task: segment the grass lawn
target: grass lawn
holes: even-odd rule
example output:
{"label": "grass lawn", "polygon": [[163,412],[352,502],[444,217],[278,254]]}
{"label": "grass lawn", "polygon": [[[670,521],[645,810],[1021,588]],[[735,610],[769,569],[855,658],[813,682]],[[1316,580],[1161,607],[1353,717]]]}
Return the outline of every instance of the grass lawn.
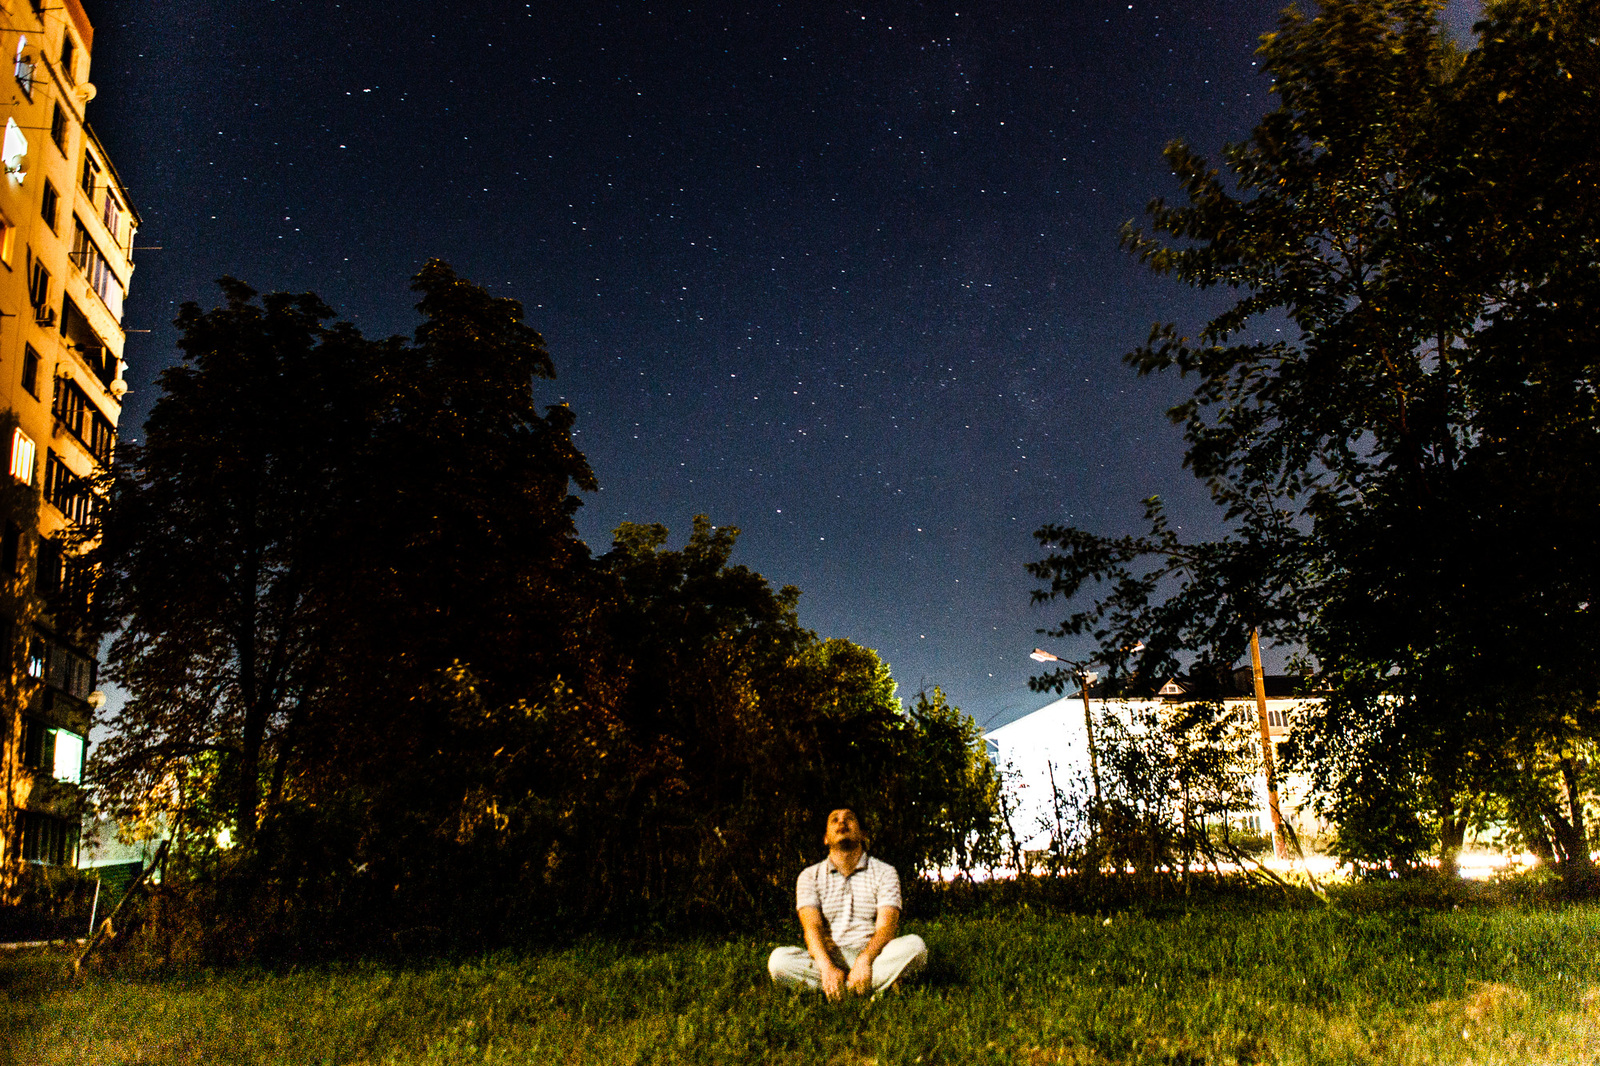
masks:
{"label": "grass lawn", "polygon": [[1207,904],[1165,916],[1078,917],[1018,911],[1008,916],[907,923],[930,944],[933,962],[923,978],[878,1000],[837,1005],[772,989],[763,969],[774,940],[741,939],[645,949],[599,943],[558,952],[397,966],[380,964],[203,973],[146,980],[93,976],[76,986],[67,978],[64,956],[35,953],[0,960],[0,1063],[669,1063],[1235,1063],[1592,1063],[1600,1061],[1600,906],[1434,910],[1407,908],[1237,911]]}

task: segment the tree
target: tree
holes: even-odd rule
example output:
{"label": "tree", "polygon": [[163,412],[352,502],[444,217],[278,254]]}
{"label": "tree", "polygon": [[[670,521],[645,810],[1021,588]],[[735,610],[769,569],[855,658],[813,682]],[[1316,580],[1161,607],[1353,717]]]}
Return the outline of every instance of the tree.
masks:
{"label": "tree", "polygon": [[146,425],[144,443],[122,446],[104,523],[100,601],[103,623],[113,630],[109,675],[131,693],[96,757],[95,777],[114,810],[129,814],[155,795],[192,760],[213,752],[225,757],[233,838],[248,846],[257,825],[262,752],[294,707],[319,696],[330,636],[319,588],[335,565],[337,533],[367,437],[387,406],[381,348],[364,342],[350,327],[326,328],[332,312],[312,295],[271,294],[258,304],[247,285],[224,278],[225,305],[206,313],[187,303],[178,316],[184,362],[162,373],[162,393]]}
{"label": "tree", "polygon": [[131,695],[97,757],[95,777],[114,810],[129,813],[185,776],[184,766],[210,752],[221,757],[233,841],[249,852],[261,821],[264,784],[270,809],[290,794],[303,800],[423,762],[431,716],[404,714],[440,669],[461,658],[495,679],[551,657],[520,658],[530,645],[562,647],[537,615],[559,615],[551,574],[582,569],[568,484],[593,487],[593,477],[570,441],[571,413],[561,406],[541,416],[534,407],[532,380],[554,374],[548,354],[514,301],[493,298],[432,260],[414,281],[424,319],[414,343],[365,341],[350,325],[326,326],[333,313],[313,295],[263,297],[231,278],[222,281],[226,304],[208,312],[186,303],[177,320],[183,363],[164,372],[143,444],[123,448],[107,511],[100,602],[113,633],[109,670]]}
{"label": "tree", "polygon": [[225,307],[181,312],[183,364],[166,372],[144,444],[126,450],[114,480],[100,562],[112,673],[131,693],[92,769],[113,812],[163,823],[188,837],[179,862],[223,950],[248,953],[269,937],[281,945],[366,945],[400,934],[482,943],[578,921],[748,921],[785,906],[799,861],[816,849],[818,812],[848,804],[875,814],[883,850],[917,869],[953,860],[967,867],[995,853],[994,777],[974,724],[934,692],[905,711],[888,668],[872,650],[804,630],[795,612],[799,594],[731,561],[738,531],[699,517],[684,547],[669,550],[665,526],[623,524],[609,553],[596,560],[575,534],[576,489],[594,489],[594,475],[570,439],[574,414],[563,405],[537,408],[537,382],[555,372],[540,335],[522,322],[522,309],[430,262],[413,281],[423,319],[412,340],[366,341],[313,296],[257,295],[238,282],[224,282]]}
{"label": "tree", "polygon": [[1149,674],[1171,669],[1180,650],[1231,663],[1251,626],[1306,648],[1316,660],[1324,710],[1297,739],[1299,754],[1342,822],[1350,857],[1414,856],[1424,809],[1448,866],[1470,814],[1470,795],[1504,774],[1517,749],[1553,750],[1593,731],[1596,692],[1592,513],[1600,424],[1595,407],[1596,350],[1580,318],[1598,295],[1595,180],[1596,13],[1590,4],[1491,3],[1477,48],[1463,55],[1438,31],[1436,2],[1324,0],[1310,18],[1291,9],[1259,49],[1280,101],[1247,142],[1224,149],[1227,181],[1182,143],[1166,151],[1187,202],[1151,204],[1153,235],[1128,226],[1124,243],[1153,269],[1193,286],[1229,285],[1243,295],[1191,340],[1164,324],[1128,360],[1142,374],[1174,371],[1198,380],[1190,398],[1170,412],[1187,436],[1186,464],[1208,484],[1232,531],[1216,544],[1181,544],[1153,509],[1150,536],[1112,539],[1052,526],[1038,532],[1051,557],[1034,566],[1044,599],[1075,596],[1095,581],[1110,581],[1110,593],[1062,625],[1120,646],[1141,635],[1155,651],[1139,664]]}

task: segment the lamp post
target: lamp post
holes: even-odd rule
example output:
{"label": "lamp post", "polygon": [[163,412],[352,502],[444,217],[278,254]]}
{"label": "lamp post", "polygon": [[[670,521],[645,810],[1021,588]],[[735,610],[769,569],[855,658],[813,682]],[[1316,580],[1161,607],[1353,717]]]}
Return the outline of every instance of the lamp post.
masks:
{"label": "lamp post", "polygon": [[[1063,664],[1075,671],[1080,682],[1094,796],[1094,815],[1097,822],[1099,818],[1102,799],[1097,750],[1090,702],[1089,687],[1098,677],[1095,673],[1086,669],[1092,660],[1079,662],[1067,660],[1036,647],[1028,657],[1037,662],[1054,662]],[[1143,643],[1139,642],[1123,650],[1136,653],[1144,648]]]}
{"label": "lamp post", "polygon": [[1062,663],[1076,671],[1081,687],[1094,797],[1094,813],[1097,821],[1101,805],[1101,788],[1089,693],[1089,686],[1096,677],[1094,673],[1086,670],[1087,663],[1068,661],[1036,647],[1029,657],[1034,661]]}

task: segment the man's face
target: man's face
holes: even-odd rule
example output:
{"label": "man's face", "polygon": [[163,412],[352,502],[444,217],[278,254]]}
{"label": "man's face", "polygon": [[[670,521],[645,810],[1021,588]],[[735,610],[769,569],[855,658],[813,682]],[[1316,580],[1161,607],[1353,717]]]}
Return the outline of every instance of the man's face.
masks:
{"label": "man's face", "polygon": [[827,820],[825,834],[825,843],[830,849],[837,845],[848,849],[861,844],[862,834],[859,822],[854,812],[846,807],[830,812]]}

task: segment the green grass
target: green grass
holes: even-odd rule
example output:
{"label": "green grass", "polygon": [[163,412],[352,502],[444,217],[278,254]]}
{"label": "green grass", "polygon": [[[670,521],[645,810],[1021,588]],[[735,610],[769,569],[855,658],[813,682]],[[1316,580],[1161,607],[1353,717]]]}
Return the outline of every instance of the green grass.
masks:
{"label": "green grass", "polygon": [[1590,1063],[1600,1060],[1600,907],[1576,906],[1563,909],[1289,909],[1246,914],[1213,906],[1163,917],[1088,918],[1030,913],[907,924],[927,939],[934,959],[925,977],[876,1001],[834,1005],[768,987],[763,962],[774,941],[699,942],[649,950],[599,943],[559,952],[401,966],[365,964],[288,971],[237,970],[138,980],[97,975],[73,985],[61,955],[0,958],[0,1062],[31,1063],[692,1063],[1232,1063]]}

